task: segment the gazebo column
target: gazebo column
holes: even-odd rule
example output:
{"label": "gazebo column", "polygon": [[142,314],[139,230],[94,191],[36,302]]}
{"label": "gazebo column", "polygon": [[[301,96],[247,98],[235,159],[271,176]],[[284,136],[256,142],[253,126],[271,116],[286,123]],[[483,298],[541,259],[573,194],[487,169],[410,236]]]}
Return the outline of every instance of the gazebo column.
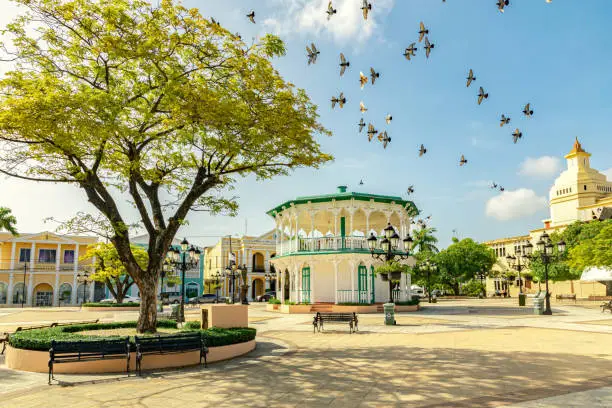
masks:
{"label": "gazebo column", "polygon": [[310,211],[311,224],[310,239],[311,237],[310,244],[310,250],[314,252],[316,247],[315,246],[315,238],[314,234],[315,228],[314,226],[315,224],[314,220],[316,212],[314,211]]}
{"label": "gazebo column", "polygon": [[407,292],[406,287],[407,281],[406,276],[407,278],[407,274],[403,273],[401,274],[400,285],[400,301],[407,301]]}
{"label": "gazebo column", "polygon": [[351,276],[351,302],[355,302],[355,298],[356,298],[355,294],[356,290],[355,285],[355,276],[356,270],[355,265],[357,265],[353,262],[350,263],[351,272],[350,270]]}
{"label": "gazebo column", "polygon": [[334,273],[334,294],[335,304],[338,304],[338,261],[336,260],[333,261]]}
{"label": "gazebo column", "polygon": [[315,287],[314,282],[315,270],[314,265],[315,267],[316,263],[312,261],[309,262],[310,270],[310,280],[309,284],[310,290],[310,303],[314,304],[315,302]]}
{"label": "gazebo column", "polygon": [[299,250],[299,213],[296,214],[295,229],[295,252],[298,252]]}
{"label": "gazebo column", "polygon": [[366,217],[366,226],[365,237],[367,238],[369,235],[370,228],[369,219],[371,211],[372,210],[364,210]]}
{"label": "gazebo column", "polygon": [[353,236],[354,226],[353,222],[354,218],[354,211],[355,210],[351,209],[349,221],[350,220],[349,224],[350,226],[349,236],[350,242],[350,248],[353,249],[354,247],[354,241],[352,237]]}

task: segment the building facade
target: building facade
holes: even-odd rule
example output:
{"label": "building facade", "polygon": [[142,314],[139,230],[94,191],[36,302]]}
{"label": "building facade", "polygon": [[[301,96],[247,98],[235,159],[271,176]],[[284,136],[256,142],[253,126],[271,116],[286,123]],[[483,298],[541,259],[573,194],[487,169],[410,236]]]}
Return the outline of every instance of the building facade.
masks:
{"label": "building facade", "polygon": [[[217,274],[221,276],[219,283],[220,287],[218,291],[219,296],[232,297],[232,282],[225,272],[230,263],[230,258],[234,260],[235,264],[240,266],[244,265],[247,269],[247,283],[249,287],[247,296],[249,301],[256,300],[257,296],[262,295],[267,291],[276,291],[276,276],[273,265],[269,261],[276,255],[275,238],[275,231],[270,231],[260,236],[223,237],[216,244],[205,249],[204,272],[204,292],[214,294],[218,292],[215,288]],[[234,278],[234,296],[238,299],[239,278]]]}
{"label": "building facade", "polygon": [[[590,160],[591,154],[585,151],[577,138],[570,152],[565,156],[567,168],[556,179],[549,192],[550,218],[543,220],[543,227],[532,230],[526,235],[497,239],[485,243],[495,251],[498,261],[493,268],[494,272],[505,272],[512,271],[507,262],[506,256],[511,255],[516,256],[520,254],[521,247],[529,241],[534,246],[544,232],[549,234],[561,231],[574,222],[579,221],[594,221],[612,218],[612,181],[607,180],[606,176],[600,172],[590,167]],[[575,294],[579,297],[600,296],[606,296],[606,285],[599,282],[564,281],[551,283],[552,287],[551,292],[559,294]],[[515,279],[510,281],[500,276],[487,279],[487,294],[505,290],[512,295],[519,293],[519,283],[525,292],[530,293],[540,289],[540,285],[532,282],[529,276],[523,276],[519,282],[518,273],[514,272]],[[525,273],[530,270],[525,268]]]}
{"label": "building facade", "polygon": [[[419,213],[413,203],[400,197],[348,192],[345,186],[339,186],[337,193],[306,197],[299,197],[281,204],[267,213],[276,223],[276,256],[272,260],[280,290],[278,296],[280,300],[304,303],[360,303],[367,304],[387,302],[390,296],[388,282],[383,282],[380,276],[374,274],[374,267],[382,262],[373,258],[367,244],[367,237],[372,233],[379,237],[387,225],[391,225],[402,238],[408,234],[412,216]],[[411,275],[403,274],[401,281],[395,288],[394,299],[405,300],[410,299]]]}
{"label": "building facade", "polygon": [[96,300],[104,297],[104,290],[102,286],[91,283],[85,284],[77,276],[89,271],[94,259],[79,259],[86,253],[88,245],[97,243],[97,237],[61,235],[48,232],[14,235],[0,231],[0,307],[13,307],[17,305],[32,306],[55,306],[80,304],[85,300]]}

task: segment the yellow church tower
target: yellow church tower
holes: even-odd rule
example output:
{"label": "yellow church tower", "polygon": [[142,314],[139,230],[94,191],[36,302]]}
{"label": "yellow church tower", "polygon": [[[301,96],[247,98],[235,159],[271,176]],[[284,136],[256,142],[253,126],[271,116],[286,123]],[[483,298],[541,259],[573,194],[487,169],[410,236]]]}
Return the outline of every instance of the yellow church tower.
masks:
{"label": "yellow church tower", "polygon": [[608,181],[605,175],[590,167],[590,153],[586,152],[576,137],[573,147],[565,157],[567,162],[567,169],[560,174],[550,190],[550,204],[551,226],[554,227],[566,225],[578,220],[587,221],[597,217],[607,205],[612,205],[612,182]]}

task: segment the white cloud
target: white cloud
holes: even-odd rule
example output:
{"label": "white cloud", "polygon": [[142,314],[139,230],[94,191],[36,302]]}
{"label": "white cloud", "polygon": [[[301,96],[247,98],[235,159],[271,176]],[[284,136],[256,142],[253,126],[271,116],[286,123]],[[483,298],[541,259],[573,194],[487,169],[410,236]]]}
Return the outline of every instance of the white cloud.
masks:
{"label": "white cloud", "polygon": [[333,7],[338,11],[328,21],[326,11],[329,0],[270,0],[274,8],[280,11],[276,14],[264,20],[262,25],[277,34],[286,35],[298,33],[319,36],[325,33],[330,34],[333,40],[341,44],[349,42],[363,42],[374,34],[380,26],[381,17],[389,13],[394,5],[394,0],[379,0],[373,3],[367,22],[362,17],[361,2],[353,0],[333,0]]}
{"label": "white cloud", "polygon": [[505,191],[498,195],[488,200],[486,207],[486,215],[503,221],[520,218],[532,215],[541,210],[547,207],[547,201],[545,197],[538,196],[533,190],[522,188],[514,191]]}
{"label": "white cloud", "polygon": [[602,171],[602,172],[605,176],[606,174],[607,180],[612,182],[612,168]]}
{"label": "white cloud", "polygon": [[544,156],[536,158],[528,157],[521,163],[518,173],[520,175],[537,178],[549,178],[557,175],[561,169],[561,162],[559,158],[551,156]]}

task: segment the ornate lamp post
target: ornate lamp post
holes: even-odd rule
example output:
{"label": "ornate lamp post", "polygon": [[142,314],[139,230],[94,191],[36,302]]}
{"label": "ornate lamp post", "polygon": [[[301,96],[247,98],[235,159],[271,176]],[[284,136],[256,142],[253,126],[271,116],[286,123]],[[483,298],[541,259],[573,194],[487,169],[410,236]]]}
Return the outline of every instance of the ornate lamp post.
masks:
{"label": "ornate lamp post", "polygon": [[218,271],[217,270],[216,274],[212,275],[212,282],[214,283],[215,287],[216,303],[219,303],[219,294],[218,296],[219,285],[220,279],[223,275]]}
{"label": "ornate lamp post", "polygon": [[420,266],[427,272],[427,283],[428,299],[428,303],[432,303],[432,292],[430,280],[432,271],[433,272],[437,272],[438,267],[436,263],[432,262],[428,259]]}
{"label": "ornate lamp post", "polygon": [[[384,230],[384,236],[380,240],[372,233],[367,240],[370,251],[373,258],[386,262],[406,259],[412,254],[410,253],[413,243],[413,238],[408,234],[402,241],[403,247],[403,251],[398,251],[398,249],[400,238],[396,231],[389,223]],[[389,288],[390,298],[389,303],[394,303],[393,298],[393,282],[389,277]]]}
{"label": "ornate lamp post", "polygon": [[230,265],[227,266],[225,270],[225,276],[230,279],[231,302],[232,304],[235,303],[235,277],[239,274],[236,270],[236,264],[232,261],[230,261]]}
{"label": "ornate lamp post", "polygon": [[518,272],[519,286],[519,306],[521,303],[521,295],[523,295],[522,288],[522,282],[521,271],[525,269],[528,265],[533,248],[533,246],[530,242],[518,248],[518,253],[510,254],[506,256],[506,260],[509,267],[517,271]]}
{"label": "ornate lamp post", "polygon": [[[266,272],[264,276],[265,276],[265,280],[269,282],[269,286],[271,290],[272,281],[275,281],[276,279],[276,274],[273,274],[269,272]],[[275,286],[275,292],[276,290],[276,284]]]}
{"label": "ornate lamp post", "polygon": [[81,302],[81,306],[84,302],[85,304],[86,297],[87,287],[88,282],[90,282],[89,277],[89,273],[87,272],[83,272],[82,274],[80,273],[77,274],[77,281],[82,283],[84,284],[82,301]]}
{"label": "ornate lamp post", "polygon": [[187,269],[197,266],[199,260],[199,256],[197,256],[198,251],[192,244],[189,248],[189,242],[184,238],[180,245],[181,245],[181,250],[171,248],[167,253],[166,262],[174,267],[181,272],[181,295],[179,315],[177,320],[181,323],[185,321],[184,316],[185,285],[185,274]]}
{"label": "ornate lamp post", "polygon": [[[548,315],[552,315],[552,311],[550,305],[550,296],[548,282],[548,268],[549,264],[556,260],[559,257],[553,254],[553,250],[554,246],[551,242],[549,235],[545,232],[544,232],[536,244],[540,257],[545,267],[545,283],[546,287],[545,308],[543,314]],[[566,245],[564,241],[557,242],[557,247],[559,254],[565,253]],[[529,249],[527,255],[531,256],[532,245]]]}
{"label": "ornate lamp post", "polygon": [[244,263],[241,267],[238,267],[238,271],[239,275],[242,279],[242,283],[240,287],[240,291],[241,303],[244,305],[249,305],[248,300],[248,290],[249,286],[247,282],[248,282],[248,271],[247,267]]}
{"label": "ornate lamp post", "polygon": [[483,288],[482,296],[485,298],[486,298],[486,289],[484,281],[487,275],[487,271],[485,270],[483,270],[477,274],[478,278],[480,279],[481,285]]}

